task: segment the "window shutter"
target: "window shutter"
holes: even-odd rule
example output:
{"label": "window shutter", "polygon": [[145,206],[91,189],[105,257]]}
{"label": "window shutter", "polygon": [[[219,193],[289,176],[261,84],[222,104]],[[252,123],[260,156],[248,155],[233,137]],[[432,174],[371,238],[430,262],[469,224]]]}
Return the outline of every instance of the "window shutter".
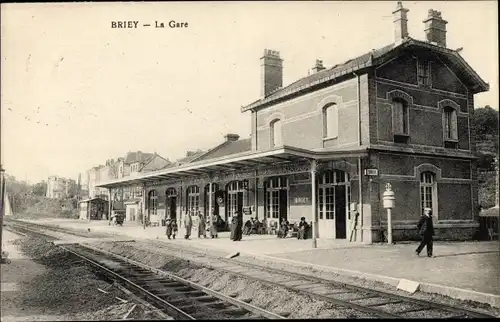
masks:
{"label": "window shutter", "polygon": [[458,138],[458,133],[457,118],[457,114],[456,110],[453,110],[451,113],[451,138],[455,140],[459,139]]}
{"label": "window shutter", "polygon": [[393,125],[393,130],[394,134],[402,134],[403,132],[403,128],[402,119],[403,115],[402,110],[403,106],[402,102],[397,101],[393,101],[392,107]]}

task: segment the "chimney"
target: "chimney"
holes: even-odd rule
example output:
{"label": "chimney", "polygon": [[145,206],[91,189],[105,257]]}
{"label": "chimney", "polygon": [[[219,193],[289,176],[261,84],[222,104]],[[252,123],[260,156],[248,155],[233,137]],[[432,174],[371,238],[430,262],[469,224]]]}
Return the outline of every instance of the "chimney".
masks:
{"label": "chimney", "polygon": [[237,141],[239,139],[239,135],[237,134],[233,134],[229,133],[224,136],[224,137],[226,141],[226,142],[231,141]]}
{"label": "chimney", "polygon": [[312,69],[313,73],[316,73],[325,69],[326,69],[323,65],[323,60],[320,60],[316,59],[316,61],[315,65]]}
{"label": "chimney", "polygon": [[280,53],[277,51],[265,49],[263,57],[261,57],[261,97],[264,98],[277,89],[283,86],[283,69],[282,65],[283,61],[280,57]]}
{"label": "chimney", "polygon": [[423,21],[425,25],[425,30],[426,38],[428,42],[433,43],[439,46],[446,47],[446,27],[447,21],[442,19],[441,12],[431,9],[428,12],[428,16],[426,20]]}
{"label": "chimney", "polygon": [[395,39],[394,39],[396,44],[400,43],[406,38],[410,35],[408,34],[407,17],[407,13],[409,10],[405,8],[403,8],[402,2],[398,2],[397,7],[395,11],[393,11],[394,25],[394,32]]}

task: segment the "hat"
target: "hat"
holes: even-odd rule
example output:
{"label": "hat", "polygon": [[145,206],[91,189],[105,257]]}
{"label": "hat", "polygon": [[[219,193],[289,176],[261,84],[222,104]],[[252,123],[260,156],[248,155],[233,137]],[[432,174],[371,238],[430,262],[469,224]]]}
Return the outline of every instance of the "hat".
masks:
{"label": "hat", "polygon": [[301,220],[305,220],[305,217],[301,217]]}

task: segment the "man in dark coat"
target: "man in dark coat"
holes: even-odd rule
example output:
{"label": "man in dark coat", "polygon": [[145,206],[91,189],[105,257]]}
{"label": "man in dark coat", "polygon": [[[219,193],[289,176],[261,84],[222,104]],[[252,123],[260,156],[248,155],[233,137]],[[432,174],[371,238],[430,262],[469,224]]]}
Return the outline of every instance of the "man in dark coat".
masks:
{"label": "man in dark coat", "polygon": [[306,233],[307,228],[308,230],[308,224],[305,220],[305,217],[301,217],[301,219],[298,226],[298,231],[297,238],[300,239],[305,239],[307,238]]}
{"label": "man in dark coat", "polygon": [[428,257],[433,257],[433,240],[434,230],[433,225],[432,210],[429,208],[424,208],[424,215],[420,219],[417,225],[418,230],[419,229],[422,236],[422,241],[416,250],[417,257],[426,245],[427,248],[427,253]]}

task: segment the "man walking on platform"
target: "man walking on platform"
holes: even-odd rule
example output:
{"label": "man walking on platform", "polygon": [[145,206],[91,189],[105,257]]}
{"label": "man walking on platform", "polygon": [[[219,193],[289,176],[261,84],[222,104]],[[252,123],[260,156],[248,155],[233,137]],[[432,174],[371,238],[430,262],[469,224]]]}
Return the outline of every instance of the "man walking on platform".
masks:
{"label": "man walking on platform", "polygon": [[198,227],[198,238],[201,238],[202,235],[205,239],[206,237],[206,224],[204,216],[200,212],[198,215],[198,222],[199,220]]}
{"label": "man walking on platform", "polygon": [[192,222],[191,213],[188,211],[185,216],[184,221],[184,225],[186,230],[185,239],[189,239],[189,238],[191,234],[192,226]]}
{"label": "man walking on platform", "polygon": [[427,247],[427,253],[428,257],[433,257],[433,240],[434,230],[433,225],[432,210],[429,208],[424,208],[424,215],[420,219],[417,225],[418,230],[419,229],[422,236],[422,241],[416,250],[417,257],[426,245]]}

